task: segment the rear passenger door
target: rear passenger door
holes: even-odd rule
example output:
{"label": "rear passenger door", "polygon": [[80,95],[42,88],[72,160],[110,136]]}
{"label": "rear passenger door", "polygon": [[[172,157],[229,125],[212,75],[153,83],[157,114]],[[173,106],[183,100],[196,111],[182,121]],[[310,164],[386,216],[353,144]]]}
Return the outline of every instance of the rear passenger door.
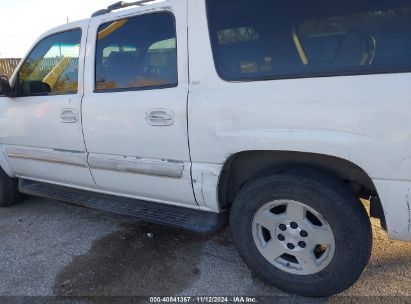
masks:
{"label": "rear passenger door", "polygon": [[85,141],[89,155],[89,165],[96,184],[101,190],[115,194],[161,202],[196,206],[191,183],[190,165],[187,130],[187,103],[188,87],[186,7],[183,1],[170,1],[165,9],[159,4],[150,5],[148,10],[144,7],[130,15],[130,10],[93,18],[89,31],[89,47],[86,62],[86,91],[83,101],[83,120]]}

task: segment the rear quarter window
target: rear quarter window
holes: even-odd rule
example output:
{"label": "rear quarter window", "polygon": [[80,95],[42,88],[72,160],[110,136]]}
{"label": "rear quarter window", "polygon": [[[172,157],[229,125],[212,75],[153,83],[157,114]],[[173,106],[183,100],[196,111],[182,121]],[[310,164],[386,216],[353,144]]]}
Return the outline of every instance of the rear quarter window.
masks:
{"label": "rear quarter window", "polygon": [[216,68],[219,74],[223,79],[232,81],[346,75],[405,72],[411,70],[411,1],[391,0],[334,1],[316,0],[311,1],[291,0],[257,0],[253,1],[239,0],[207,0],[207,8],[210,34]]}

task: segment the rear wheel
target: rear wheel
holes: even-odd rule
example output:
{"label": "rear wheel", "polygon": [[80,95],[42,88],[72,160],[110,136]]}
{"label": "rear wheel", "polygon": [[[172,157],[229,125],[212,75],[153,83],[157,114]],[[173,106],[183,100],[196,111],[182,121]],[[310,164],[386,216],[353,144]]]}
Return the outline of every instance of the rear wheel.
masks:
{"label": "rear wheel", "polygon": [[17,179],[10,178],[0,167],[0,207],[8,207],[13,205],[19,201],[20,199],[20,195],[18,191]]}
{"label": "rear wheel", "polygon": [[324,173],[302,171],[268,175],[249,182],[242,187],[232,207],[230,217],[232,237],[243,259],[255,273],[268,283],[285,291],[306,296],[330,296],[349,288],[361,275],[370,258],[372,243],[372,235],[370,222],[364,207],[342,182]]}

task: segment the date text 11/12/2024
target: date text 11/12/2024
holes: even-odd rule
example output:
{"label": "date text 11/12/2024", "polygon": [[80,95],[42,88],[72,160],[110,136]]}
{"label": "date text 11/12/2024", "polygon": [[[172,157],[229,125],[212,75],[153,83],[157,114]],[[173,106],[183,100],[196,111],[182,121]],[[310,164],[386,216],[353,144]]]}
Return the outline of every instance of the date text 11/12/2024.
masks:
{"label": "date text 11/12/2024", "polygon": [[196,296],[198,297],[150,297],[150,303],[258,303],[258,300],[254,297],[235,296],[233,297],[212,297],[208,296],[206,297],[202,297]]}

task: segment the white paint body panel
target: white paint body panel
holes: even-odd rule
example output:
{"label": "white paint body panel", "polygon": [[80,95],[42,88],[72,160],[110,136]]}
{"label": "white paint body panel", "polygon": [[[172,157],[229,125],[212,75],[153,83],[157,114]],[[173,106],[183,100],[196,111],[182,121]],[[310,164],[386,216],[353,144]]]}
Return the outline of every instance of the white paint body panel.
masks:
{"label": "white paint body panel", "polygon": [[[202,172],[213,172],[216,164],[223,165],[230,155],[241,152],[257,150],[268,151],[292,151],[322,154],[342,158],[355,164],[364,170],[373,180],[381,198],[387,222],[389,236],[394,239],[411,240],[411,228],[409,224],[411,212],[407,202],[411,185],[411,82],[410,73],[355,76],[247,82],[226,82],[219,78],[214,67],[206,17],[205,1],[189,1],[189,36],[190,72],[189,127],[191,154],[193,165],[193,177],[202,175]],[[203,183],[207,185],[203,190],[205,204],[214,209],[218,204],[215,189],[217,180],[212,173],[203,174]],[[202,194],[195,186],[197,199]],[[205,189],[211,192],[204,195]],[[205,164],[210,164],[207,170]]]}
{"label": "white paint body panel", "polygon": [[[0,97],[0,142],[1,146],[0,165],[11,176],[20,176],[95,191],[215,212],[219,212],[217,192],[222,166],[231,155],[245,151],[293,151],[321,154],[345,159],[361,168],[372,178],[382,202],[390,238],[411,241],[411,127],[411,73],[406,73],[250,82],[226,82],[219,78],[214,66],[207,24],[205,4],[203,0],[189,1],[172,0],[162,3],[125,10],[91,19],[86,47],[81,52],[80,71],[85,70],[79,76],[79,93],[74,96],[24,98],[23,100]],[[97,27],[104,22],[168,9],[176,15],[177,27],[179,86],[171,89],[94,94],[94,57]],[[6,156],[7,148],[28,148],[41,149],[39,156],[59,153],[58,149],[84,153],[88,163],[83,167]],[[166,127],[149,126],[146,120],[147,109],[171,109],[174,114],[174,124]],[[61,108],[78,108],[83,122],[62,125],[57,114]],[[83,44],[88,24],[88,20],[55,29],[44,35],[75,27],[83,28]],[[120,170],[109,170],[103,166]],[[98,162],[90,161],[94,157]]]}

